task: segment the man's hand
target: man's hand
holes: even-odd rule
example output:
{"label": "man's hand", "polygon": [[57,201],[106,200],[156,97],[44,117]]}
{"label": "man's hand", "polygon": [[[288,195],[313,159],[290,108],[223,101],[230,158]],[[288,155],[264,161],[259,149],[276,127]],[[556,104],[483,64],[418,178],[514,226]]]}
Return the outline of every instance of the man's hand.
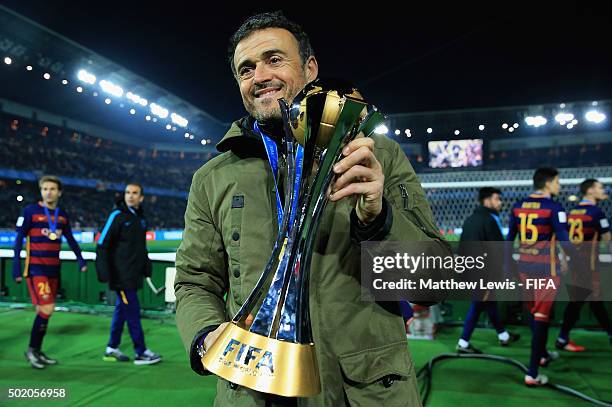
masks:
{"label": "man's hand", "polygon": [[87,272],[88,269],[86,265],[80,268],[81,273],[82,272]]}
{"label": "man's hand", "polygon": [[19,276],[15,278],[15,282],[19,284],[20,283],[22,282],[23,278],[20,276]]}
{"label": "man's hand", "polygon": [[361,137],[352,141],[344,147],[342,152],[345,157],[333,167],[338,177],[332,188],[330,200],[336,202],[348,196],[358,196],[355,208],[357,216],[362,223],[367,224],[374,220],[382,210],[382,202],[384,182],[384,176],[381,165],[373,153],[374,145],[374,139]]}
{"label": "man's hand", "polygon": [[[204,340],[204,349],[205,351],[211,348],[220,335],[226,327],[230,322],[224,322],[217,328],[213,331],[207,334],[206,338]],[[247,330],[252,323],[254,319],[253,315],[249,314],[245,322]]]}
{"label": "man's hand", "polygon": [[204,350],[207,350],[211,348],[214,343],[229,323],[230,322],[224,322],[217,328],[213,331],[207,334],[205,339],[204,340]]}

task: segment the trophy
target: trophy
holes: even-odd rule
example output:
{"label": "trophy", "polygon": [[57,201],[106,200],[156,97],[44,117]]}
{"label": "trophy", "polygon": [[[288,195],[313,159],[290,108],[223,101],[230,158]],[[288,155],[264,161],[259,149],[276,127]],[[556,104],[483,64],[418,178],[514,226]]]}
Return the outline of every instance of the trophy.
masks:
{"label": "trophy", "polygon": [[384,116],[364,100],[360,93],[352,86],[318,79],[306,85],[289,106],[283,98],[279,100],[284,126],[283,144],[286,154],[286,174],[283,213],[272,254],[260,278],[240,309],[202,358],[202,363],[207,370],[229,381],[261,392],[290,397],[308,397],[320,393],[320,379],[311,329],[309,310],[309,276],[311,255],[319,221],[328,200],[328,190],[335,177],[333,166],[343,158],[341,149],[361,133],[367,138],[383,120]]}

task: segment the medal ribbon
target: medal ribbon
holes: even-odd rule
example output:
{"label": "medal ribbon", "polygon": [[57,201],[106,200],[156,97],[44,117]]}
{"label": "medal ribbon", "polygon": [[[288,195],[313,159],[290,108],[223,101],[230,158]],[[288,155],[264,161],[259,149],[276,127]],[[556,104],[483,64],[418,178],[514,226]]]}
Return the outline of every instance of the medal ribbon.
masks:
{"label": "medal ribbon", "polygon": [[[283,208],[280,197],[277,178],[278,166],[278,150],[275,142],[261,131],[257,122],[254,122],[254,131],[261,136],[263,141],[264,145],[273,175],[275,186],[277,213],[277,219],[280,230],[283,217]],[[297,197],[302,174],[303,162],[303,156],[304,152],[302,146],[298,144],[296,150],[295,155],[296,173],[294,185],[295,196]],[[289,221],[289,228],[292,225],[297,207],[297,198],[292,203],[292,209]]]}
{"label": "medal ribbon", "polygon": [[45,214],[46,215],[49,227],[51,233],[55,233],[57,228],[58,220],[59,207],[56,207],[54,211],[53,219],[51,218],[49,210],[47,206],[43,206]]}

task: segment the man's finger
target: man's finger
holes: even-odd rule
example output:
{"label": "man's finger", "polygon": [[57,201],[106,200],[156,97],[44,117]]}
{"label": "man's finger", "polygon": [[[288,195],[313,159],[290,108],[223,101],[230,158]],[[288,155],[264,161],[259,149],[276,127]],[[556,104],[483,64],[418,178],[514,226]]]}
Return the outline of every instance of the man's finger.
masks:
{"label": "man's finger", "polygon": [[355,182],[368,182],[373,181],[377,179],[377,172],[371,168],[365,167],[361,165],[355,165],[339,177],[334,184],[333,191],[339,190],[343,188],[350,183]]}
{"label": "man's finger", "polygon": [[343,173],[355,165],[360,164],[371,168],[375,168],[379,165],[377,160],[372,151],[365,146],[361,146],[360,148],[352,152],[346,157],[334,165],[333,169],[336,174],[340,174]]}
{"label": "man's finger", "polygon": [[352,183],[341,189],[335,192],[330,195],[330,201],[336,202],[348,196],[355,195],[366,195],[378,190],[379,190],[378,182],[375,181],[371,182],[366,182]]}
{"label": "man's finger", "polygon": [[[360,138],[357,138],[348,143],[343,149],[343,155],[348,156],[352,152],[362,147],[365,147],[373,151],[374,147],[374,139],[367,137],[361,137],[357,136]],[[362,133],[359,134],[362,135]]]}

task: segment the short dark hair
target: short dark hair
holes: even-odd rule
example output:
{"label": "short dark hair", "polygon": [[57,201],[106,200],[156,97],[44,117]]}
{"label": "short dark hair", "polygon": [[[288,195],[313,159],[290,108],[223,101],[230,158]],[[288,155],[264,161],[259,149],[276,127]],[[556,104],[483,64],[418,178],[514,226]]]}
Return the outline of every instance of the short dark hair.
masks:
{"label": "short dark hair", "polygon": [[142,185],[140,183],[136,182],[128,182],[127,184],[126,182],[126,187],[131,185],[139,187],[140,191],[140,195],[144,195],[144,189]]}
{"label": "short dark hair", "polygon": [[46,182],[52,182],[56,184],[58,188],[59,191],[62,191],[63,186],[61,181],[58,177],[51,175],[44,175],[39,179],[38,183],[40,188],[42,188],[43,184]]}
{"label": "short dark hair", "polygon": [[501,195],[501,190],[497,188],[493,187],[484,187],[479,190],[478,197],[478,202],[482,205],[485,199],[492,197],[495,193]]}
{"label": "short dark hair", "polygon": [[535,172],[533,176],[533,185],[535,189],[541,189],[545,187],[546,183],[552,180],[560,174],[556,168],[548,167],[541,167],[543,168],[538,168]]}
{"label": "short dark hair", "polygon": [[580,185],[580,192],[583,196],[586,195],[589,189],[599,182],[597,179],[591,178],[592,179],[587,179],[583,181]]}
{"label": "short dark hair", "polygon": [[289,31],[296,39],[299,45],[299,52],[302,60],[302,64],[305,64],[309,57],[315,55],[308,36],[299,25],[287,19],[281,10],[272,12],[267,12],[254,15],[246,19],[234,34],[231,36],[228,51],[228,60],[233,74],[236,75],[237,73],[233,62],[235,50],[239,42],[256,31],[271,28],[280,28]]}

